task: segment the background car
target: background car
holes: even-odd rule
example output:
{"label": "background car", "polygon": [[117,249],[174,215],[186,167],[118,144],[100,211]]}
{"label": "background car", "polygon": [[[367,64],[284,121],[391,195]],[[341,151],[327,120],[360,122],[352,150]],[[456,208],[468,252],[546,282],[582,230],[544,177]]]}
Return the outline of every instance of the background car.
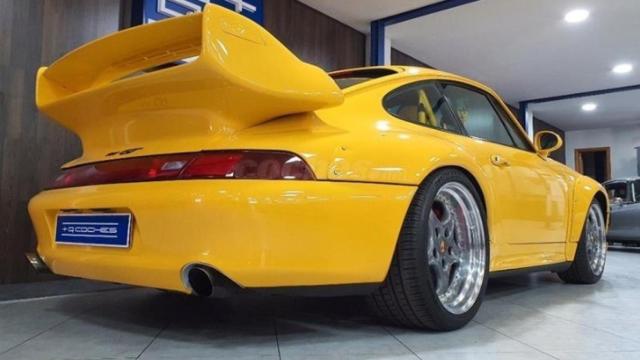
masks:
{"label": "background car", "polygon": [[617,179],[608,181],[603,184],[607,190],[611,203],[611,216],[609,229],[607,235],[607,241],[612,242],[640,245],[640,178],[636,177],[634,178]]}

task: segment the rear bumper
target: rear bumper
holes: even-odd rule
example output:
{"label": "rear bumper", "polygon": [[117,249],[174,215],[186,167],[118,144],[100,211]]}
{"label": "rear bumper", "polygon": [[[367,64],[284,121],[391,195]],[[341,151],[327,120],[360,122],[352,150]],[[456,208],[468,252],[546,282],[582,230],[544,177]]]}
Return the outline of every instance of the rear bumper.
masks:
{"label": "rear bumper", "polygon": [[[318,181],[193,180],[104,185],[44,191],[33,198],[29,204],[29,211],[38,239],[38,253],[54,273],[85,278],[188,292],[182,278],[182,268],[195,263],[209,265],[242,287],[254,288],[373,283],[384,281],[403,220],[416,188],[408,186]],[[130,249],[105,248],[54,244],[55,216],[61,210],[100,211],[105,209],[133,213],[133,236]]]}

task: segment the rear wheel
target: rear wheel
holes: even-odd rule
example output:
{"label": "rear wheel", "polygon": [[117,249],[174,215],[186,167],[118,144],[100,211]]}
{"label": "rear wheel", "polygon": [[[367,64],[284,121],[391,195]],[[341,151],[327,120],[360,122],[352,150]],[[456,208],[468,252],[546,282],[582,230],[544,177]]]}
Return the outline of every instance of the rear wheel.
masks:
{"label": "rear wheel", "polygon": [[463,172],[453,169],[446,169],[433,174],[418,190],[407,214],[385,283],[371,296],[371,303],[381,317],[399,325],[437,330],[451,330],[459,328],[468,323],[478,310],[487,284],[489,260],[489,247],[485,221],[486,217],[480,196],[474,185]]}
{"label": "rear wheel", "polygon": [[575,256],[574,260],[568,270],[558,273],[559,277],[565,282],[579,284],[592,284],[597,282],[601,277],[604,270],[607,250],[606,231],[604,216],[600,205],[598,201],[594,200],[590,206]]}

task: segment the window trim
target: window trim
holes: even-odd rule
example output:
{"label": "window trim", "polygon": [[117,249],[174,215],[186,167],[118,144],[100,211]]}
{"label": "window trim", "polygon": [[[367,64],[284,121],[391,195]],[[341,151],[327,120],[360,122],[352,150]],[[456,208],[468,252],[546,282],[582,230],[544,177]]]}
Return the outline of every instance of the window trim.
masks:
{"label": "window trim", "polygon": [[[459,119],[453,111],[448,100],[445,97],[438,79],[423,79],[401,85],[387,92],[382,98],[381,105],[385,112],[393,117],[393,118],[398,119],[410,124],[423,128],[435,130],[450,134],[468,137],[470,136]],[[400,117],[390,111],[385,105],[386,99],[390,96],[405,88],[416,86],[428,83],[434,84],[444,100],[444,105],[449,112],[459,131],[455,131],[437,127],[433,127],[426,124],[419,124]]]}
{"label": "window trim", "polygon": [[[532,143],[526,135],[522,133],[517,124],[515,124],[514,119],[510,116],[511,112],[509,109],[504,109],[500,104],[497,99],[489,94],[487,95],[494,108],[500,117],[503,124],[507,127],[507,131],[514,141],[515,147],[519,149],[524,151],[536,153],[535,149]],[[523,143],[525,145],[526,149],[521,148],[518,146],[512,136],[519,136],[519,138]],[[506,122],[510,122],[513,127],[514,135],[509,129],[509,124],[505,124]],[[504,116],[500,116],[500,111],[501,109]],[[503,117],[506,116],[506,118]]]}
{"label": "window trim", "polygon": [[[501,102],[488,92],[473,85],[463,82],[446,79],[439,79],[441,80],[436,80],[440,86],[446,101],[450,103],[450,99],[444,94],[444,88],[443,84],[449,84],[470,90],[485,96],[498,116],[513,144],[513,145],[504,144],[487,139],[478,137],[471,135],[464,129],[468,137],[515,149],[530,153],[536,154],[535,148],[529,138],[523,132],[521,128],[518,124],[513,123],[515,120],[509,110],[504,108]],[[511,121],[516,128],[516,131],[522,136],[522,140],[528,145],[528,149],[525,149],[518,147],[511,133],[508,129],[504,121]],[[503,110],[508,119],[504,119],[500,116],[499,111],[496,106]],[[455,117],[458,119],[458,123],[463,124],[462,120],[458,118],[458,114],[452,110]],[[451,103],[449,105],[451,109],[452,109]]]}
{"label": "window trim", "polygon": [[633,180],[628,183],[631,185],[631,191],[632,189],[631,195],[632,193],[632,199],[633,203],[637,203],[640,202],[640,196],[638,196],[638,193],[640,193],[640,188],[635,187],[637,182],[640,186],[640,180]]}

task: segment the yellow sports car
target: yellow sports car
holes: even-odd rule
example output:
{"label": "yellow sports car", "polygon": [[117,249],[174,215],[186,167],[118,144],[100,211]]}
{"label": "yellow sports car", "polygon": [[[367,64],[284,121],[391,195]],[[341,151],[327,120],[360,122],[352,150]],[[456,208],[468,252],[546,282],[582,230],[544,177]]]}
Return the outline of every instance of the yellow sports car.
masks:
{"label": "yellow sports car", "polygon": [[43,113],[82,138],[83,155],[65,165],[51,186],[30,200],[29,210],[38,238],[37,252],[29,260],[58,274],[137,285],[207,296],[222,296],[244,288],[296,294],[367,294],[382,317],[407,326],[447,330],[461,327],[477,313],[490,275],[533,270],[553,270],[570,283],[594,283],[602,276],[606,254],[605,233],[609,210],[606,192],[599,184],[548,158],[550,152],[559,148],[562,140],[551,132],[537,133],[532,143],[501,99],[488,87],[453,74],[427,69],[394,66],[353,69],[329,73],[299,60],[263,28],[233,12],[208,4],[201,13],[127,29],[82,46],[37,73],[37,105]]}

